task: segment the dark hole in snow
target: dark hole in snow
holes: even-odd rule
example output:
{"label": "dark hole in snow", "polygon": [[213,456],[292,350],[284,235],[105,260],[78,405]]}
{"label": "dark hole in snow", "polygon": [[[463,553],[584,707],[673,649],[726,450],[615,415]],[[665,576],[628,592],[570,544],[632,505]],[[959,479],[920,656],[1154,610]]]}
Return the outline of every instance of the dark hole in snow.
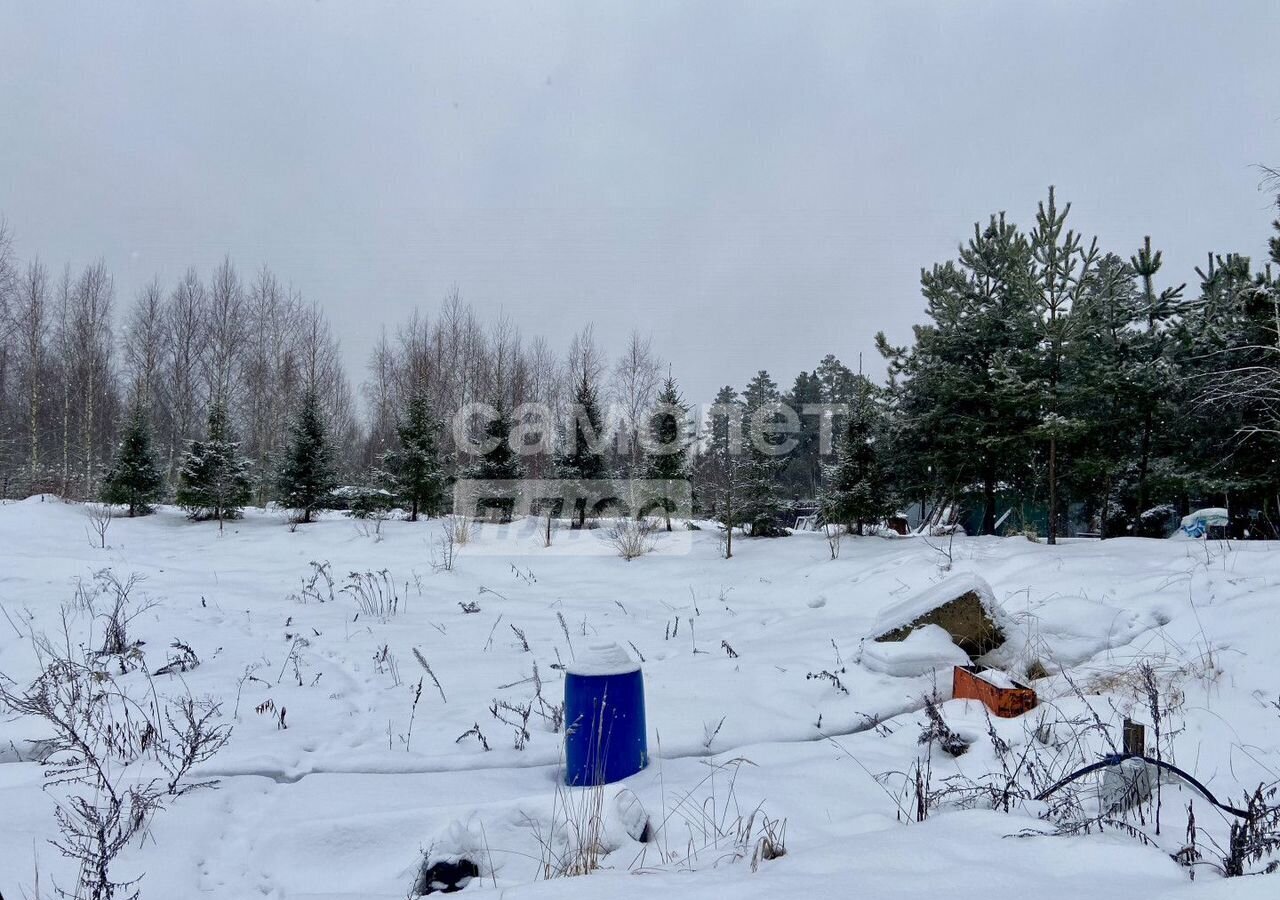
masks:
{"label": "dark hole in snow", "polygon": [[416,897],[437,893],[450,893],[460,891],[468,885],[473,878],[479,877],[479,870],[475,863],[464,858],[456,860],[438,861],[430,864],[424,863],[419,873],[413,892]]}

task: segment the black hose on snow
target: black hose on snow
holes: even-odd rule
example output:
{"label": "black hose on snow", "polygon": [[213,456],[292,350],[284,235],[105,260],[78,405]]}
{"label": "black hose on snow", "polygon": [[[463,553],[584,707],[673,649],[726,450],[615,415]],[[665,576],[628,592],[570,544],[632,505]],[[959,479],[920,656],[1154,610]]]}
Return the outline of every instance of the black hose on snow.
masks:
{"label": "black hose on snow", "polygon": [[1131,754],[1117,753],[1105,756],[1099,761],[1084,767],[1065,777],[1035,797],[1037,801],[1042,800],[1059,789],[1085,775],[1100,769],[1118,765],[1129,759],[1139,759],[1150,765],[1172,772],[1199,792],[1214,806],[1238,817],[1247,819],[1251,817],[1248,812],[1220,802],[1216,798],[1205,786],[1188,773],[1167,762],[1151,758],[1141,754]]}

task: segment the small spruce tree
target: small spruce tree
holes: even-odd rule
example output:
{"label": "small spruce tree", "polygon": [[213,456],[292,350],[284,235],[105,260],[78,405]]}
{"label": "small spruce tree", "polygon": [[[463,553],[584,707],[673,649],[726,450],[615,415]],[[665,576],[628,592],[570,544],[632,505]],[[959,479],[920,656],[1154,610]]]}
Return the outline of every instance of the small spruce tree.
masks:
{"label": "small spruce tree", "polygon": [[[605,458],[597,444],[597,439],[602,431],[602,419],[596,391],[588,375],[584,372],[578,382],[574,395],[571,412],[571,421],[565,430],[564,446],[557,460],[557,469],[561,478],[569,480],[594,480],[604,478],[606,474]],[[585,524],[587,499],[580,496],[574,500],[575,527],[582,528]]]}
{"label": "small spruce tree", "polygon": [[337,484],[333,461],[334,453],[321,418],[318,396],[310,390],[304,394],[298,418],[291,427],[289,443],[285,450],[277,481],[278,498],[285,506],[300,513],[300,522],[310,523],[313,511],[325,508],[325,503]]}
{"label": "small spruce tree", "polygon": [[[654,448],[650,453],[646,476],[650,479],[665,482],[687,481],[690,477],[688,450],[692,441],[689,432],[688,414],[690,409],[681,396],[674,379],[669,376],[657,398],[657,404],[649,419],[649,431]],[[672,530],[671,521],[672,501],[665,498],[661,501],[667,532]]]}
{"label": "small spruce tree", "polygon": [[776,537],[788,534],[777,522],[784,509],[779,484],[787,460],[779,451],[787,436],[773,429],[780,417],[780,397],[776,384],[766,371],[760,370],[743,393],[746,407],[746,426],[744,433],[748,439],[741,505],[741,519],[753,537]]}
{"label": "small spruce tree", "polygon": [[178,475],[179,481],[175,496],[176,501],[194,520],[217,519],[221,531],[224,519],[238,519],[242,508],[251,501],[252,487],[248,461],[242,457],[224,403],[217,399],[211,404],[208,415],[206,440],[192,440],[183,458]]}
{"label": "small spruce tree", "polygon": [[393,477],[398,496],[410,504],[410,521],[417,521],[420,513],[429,517],[438,514],[443,504],[446,482],[442,468],[438,444],[439,424],[432,414],[426,394],[419,390],[410,400],[405,421],[397,428],[400,446],[386,454],[385,462]]}
{"label": "small spruce tree", "polygon": [[102,502],[115,505],[127,505],[129,517],[149,514],[152,510],[151,505],[162,497],[163,479],[151,442],[150,427],[141,400],[135,401],[128,425],[103,484]]}
{"label": "small spruce tree", "polygon": [[743,407],[736,390],[730,386],[723,386],[716,395],[705,436],[705,450],[699,458],[697,469],[697,501],[703,514],[715,518],[724,529],[723,553],[726,560],[733,557],[733,530],[742,526],[744,521],[742,507],[745,493],[748,462],[741,445],[741,430]]}
{"label": "small spruce tree", "polygon": [[[490,482],[515,481],[523,477],[523,469],[518,455],[511,445],[511,435],[516,423],[504,405],[500,403],[493,418],[486,422],[484,431],[486,442],[492,445],[467,472],[469,477],[476,480]],[[507,491],[495,488],[493,492],[482,496],[480,506],[483,511],[496,513],[501,522],[510,522],[514,509],[514,498]]]}
{"label": "small spruce tree", "polygon": [[823,515],[827,521],[845,526],[846,530],[862,534],[865,524],[877,521],[893,512],[894,502],[890,491],[888,475],[878,457],[876,442],[882,429],[881,414],[870,395],[870,386],[864,384],[859,399],[855,402],[846,419],[838,450],[837,460],[830,470],[822,500]]}

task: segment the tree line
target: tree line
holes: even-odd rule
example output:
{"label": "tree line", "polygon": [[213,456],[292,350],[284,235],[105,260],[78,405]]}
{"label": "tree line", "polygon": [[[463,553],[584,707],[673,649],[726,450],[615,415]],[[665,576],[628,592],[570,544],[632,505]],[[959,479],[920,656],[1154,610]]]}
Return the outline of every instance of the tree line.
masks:
{"label": "tree line", "polygon": [[924,270],[921,281],[930,322],[915,327],[913,345],[896,348],[880,335],[877,342],[890,367],[890,382],[881,395],[882,433],[894,452],[894,481],[902,496],[970,496],[981,511],[979,530],[993,531],[1000,508],[997,494],[1013,494],[1044,506],[1043,528],[1052,541],[1072,510],[1104,536],[1160,530],[1159,519],[1199,504],[1222,506],[1251,517],[1252,530],[1273,535],[1280,493],[1280,406],[1280,286],[1271,267],[1280,263],[1280,238],[1270,238],[1270,259],[1259,270],[1242,254],[1209,254],[1191,286],[1166,279],[1161,254],[1147,237],[1129,252],[1105,251],[1068,227],[1070,204],[1060,205],[1051,188],[1027,232],[1000,214],[977,226],[955,259]]}
{"label": "tree line", "polygon": [[[1280,237],[1270,238],[1270,261],[1258,269],[1241,254],[1210,255],[1190,287],[1167,280],[1161,255],[1148,237],[1127,250],[1106,251],[1070,227],[1070,209],[1051,189],[1025,229],[1000,213],[977,225],[955,258],[921,270],[927,319],[903,347],[876,336],[889,376],[882,385],[828,355],[784,389],[763,369],[741,390],[724,386],[709,407],[693,409],[648,339],[634,332],[619,357],[610,361],[587,325],[562,355],[541,338],[526,339],[508,317],[485,323],[455,290],[431,318],[417,312],[376,342],[356,398],[327,318],[265,267],[246,280],[227,258],[206,276],[191,268],[174,285],[152,281],[122,310],[103,262],[52,274],[39,259],[17,260],[8,228],[0,224],[0,494],[10,498],[42,493],[125,504],[135,513],[170,498],[199,518],[226,519],[250,503],[280,502],[306,518],[325,506],[402,506],[412,519],[446,510],[453,478],[691,479],[696,512],[757,536],[783,534],[800,511],[858,530],[909,508],[970,510],[974,531],[993,532],[1010,517],[1049,536],[1084,529],[1107,535],[1153,533],[1196,503],[1213,503],[1251,514],[1254,533],[1266,532],[1280,502],[1280,287],[1270,265],[1280,263]],[[459,426],[455,413],[479,406],[488,412]],[[570,515],[581,526],[592,511],[577,503]]]}

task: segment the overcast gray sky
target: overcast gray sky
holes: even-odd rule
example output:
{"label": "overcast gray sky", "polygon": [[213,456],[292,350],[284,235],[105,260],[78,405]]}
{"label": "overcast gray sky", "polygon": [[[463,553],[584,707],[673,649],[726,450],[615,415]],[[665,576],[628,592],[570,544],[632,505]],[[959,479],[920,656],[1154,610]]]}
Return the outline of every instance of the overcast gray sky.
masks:
{"label": "overcast gray sky", "polygon": [[357,381],[381,323],[393,326],[418,304],[431,313],[453,283],[485,315],[506,311],[528,335],[541,333],[560,347],[588,319],[613,352],[633,326],[649,332],[693,400],[766,366],[783,385],[829,352],[881,372],[871,339],[880,328],[901,342],[921,315],[919,268],[952,255],[975,221],[1000,208],[1027,223],[1049,183],[1074,204],[1075,224],[1128,254],[1148,232],[1165,252],[1169,279],[1189,280],[1209,249],[1263,255],[1272,215],[1254,164],[1280,165],[1280,1],[1226,2],[651,3],[205,2],[62,3],[0,0],[0,210],[17,234],[19,253],[58,266],[106,258],[123,304],[154,274],[171,283],[192,263],[206,273],[228,252],[246,276],[264,262],[329,312]]}

